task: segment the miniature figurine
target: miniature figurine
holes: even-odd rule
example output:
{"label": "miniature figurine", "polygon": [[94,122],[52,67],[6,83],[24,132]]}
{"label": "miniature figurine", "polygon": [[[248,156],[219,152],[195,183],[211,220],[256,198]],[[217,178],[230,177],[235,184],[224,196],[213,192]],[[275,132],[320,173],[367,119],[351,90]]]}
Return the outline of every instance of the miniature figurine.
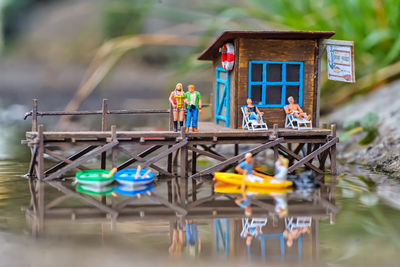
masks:
{"label": "miniature figurine", "polygon": [[258,182],[263,183],[264,179],[256,175],[256,173],[253,169],[253,157],[251,153],[246,153],[245,156],[245,160],[235,167],[235,171],[239,173],[244,175],[243,181],[241,187],[242,194],[242,198],[235,199],[235,203],[239,206],[245,209],[245,215],[250,217],[252,213],[251,206],[252,194],[246,194],[245,189],[245,180],[252,182]]}
{"label": "miniature figurine", "polygon": [[174,133],[178,131],[178,118],[179,120],[179,126],[183,128],[184,110],[184,97],[185,95],[183,91],[183,87],[181,83],[177,83],[175,90],[170,94],[169,101],[171,104],[173,108],[174,129]]}
{"label": "miniature figurine", "polygon": [[235,204],[244,209],[245,211],[245,216],[250,217],[252,214],[251,204],[252,200],[252,194],[246,194],[243,190],[242,197],[235,199]]}
{"label": "miniature figurine", "polygon": [[253,99],[249,98],[247,100],[247,105],[245,108],[245,114],[248,116],[249,120],[257,120],[257,123],[260,123],[261,117],[263,114],[264,116],[264,112],[260,112],[260,110],[252,104],[252,100]]}
{"label": "miniature figurine", "polygon": [[180,227],[178,222],[175,222],[174,224],[172,236],[172,241],[169,247],[169,252],[170,256],[180,257],[183,251],[184,242],[183,231],[182,227]]}
{"label": "miniature figurine", "polygon": [[287,239],[287,241],[286,243],[288,247],[292,247],[293,243],[293,241],[298,239],[301,234],[308,234],[311,232],[309,226],[305,226],[305,227],[294,228],[290,230],[289,229],[285,229],[283,233],[285,239]]}
{"label": "miniature figurine", "polygon": [[[255,238],[259,235],[263,233],[261,227],[261,225],[254,225],[251,223],[249,223],[249,218],[244,219],[243,217],[242,222],[242,224],[244,229],[242,231],[241,237],[245,239],[246,241],[246,245],[250,248],[253,238]],[[244,224],[243,222],[244,220]]]}
{"label": "miniature figurine", "polygon": [[197,91],[195,91],[195,86],[192,84],[188,86],[188,92],[185,93],[185,102],[187,105],[187,107],[186,128],[186,132],[189,132],[190,123],[192,126],[192,131],[194,132],[198,132],[197,125],[198,117],[198,113],[203,111],[202,110],[202,105],[201,94]]}
{"label": "miniature figurine", "polygon": [[256,171],[253,170],[253,157],[251,153],[246,153],[245,156],[245,160],[235,167],[235,171],[236,171],[239,173],[244,175],[245,177],[246,178],[242,180],[244,181],[245,179],[251,182],[258,182],[262,183],[264,182],[263,178],[262,178],[258,176],[257,175]]}
{"label": "miniature figurine", "polygon": [[281,183],[285,182],[287,178],[288,166],[288,159],[285,158],[281,156],[275,161],[275,173],[274,177],[269,181],[272,183]]}
{"label": "miniature figurine", "polygon": [[296,118],[301,118],[305,119],[309,121],[311,119],[311,115],[308,115],[304,112],[303,111],[298,104],[294,104],[294,98],[291,96],[289,96],[288,99],[289,104],[284,107],[286,114],[291,114]]}
{"label": "miniature figurine", "polygon": [[272,196],[275,201],[275,207],[274,209],[280,219],[281,218],[287,216],[288,212],[288,206],[286,198],[286,193],[271,193],[270,195]]}
{"label": "miniature figurine", "polygon": [[186,240],[186,247],[190,256],[194,256],[198,255],[201,251],[201,240],[199,236],[198,237],[197,223],[195,220],[191,220],[191,223],[189,220],[185,220]]}

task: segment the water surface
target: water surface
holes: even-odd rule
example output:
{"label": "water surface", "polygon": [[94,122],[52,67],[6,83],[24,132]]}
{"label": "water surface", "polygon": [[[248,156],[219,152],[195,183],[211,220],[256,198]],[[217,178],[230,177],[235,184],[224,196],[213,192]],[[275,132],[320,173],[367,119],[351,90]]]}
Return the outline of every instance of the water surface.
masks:
{"label": "water surface", "polygon": [[[367,175],[383,176],[358,169],[352,174],[345,170],[338,177],[336,187],[326,189],[336,194],[330,200],[337,208],[337,212],[327,209],[309,214],[312,219],[309,233],[302,234],[301,242],[296,238],[291,247],[287,247],[287,239],[283,239],[284,253],[282,253],[282,242],[279,236],[285,229],[285,219],[268,212],[258,211],[255,206],[252,218],[264,218],[268,222],[262,227],[263,238],[254,237],[250,245],[246,245],[246,238],[241,237],[245,216],[232,204],[231,213],[213,212],[212,208],[194,216],[176,216],[173,212],[157,215],[134,213],[134,216],[122,216],[114,220],[103,215],[91,217],[81,216],[78,211],[73,217],[62,214],[45,218],[40,232],[30,216],[26,216],[26,210],[29,206],[31,197],[27,178],[23,177],[27,170],[28,163],[4,159],[0,160],[0,218],[1,266],[54,266],[55,261],[60,266],[75,264],[86,266],[100,265],[102,266],[138,264],[142,265],[155,264],[163,265],[190,264],[202,265],[206,263],[228,265],[235,265],[251,262],[256,265],[267,263],[302,263],[306,265],[310,263],[334,265],[395,265],[399,258],[400,244],[400,212],[392,203],[379,196],[376,184]],[[185,235],[186,226],[185,219],[195,223],[201,243],[201,248],[196,244],[186,244]],[[45,184],[46,195],[44,200],[48,204],[54,198],[64,194]],[[157,182],[154,192],[166,198],[166,183]],[[198,198],[209,193],[209,184],[205,183],[199,190]],[[63,204],[70,205],[88,205],[81,201],[71,198]],[[144,197],[135,202],[136,206],[150,201]],[[293,216],[294,205],[289,203],[289,218]],[[294,203],[307,203],[307,199],[295,198]],[[219,200],[227,202],[228,198],[221,197]],[[260,197],[267,200],[270,196]],[[181,233],[183,238],[179,239]]]}

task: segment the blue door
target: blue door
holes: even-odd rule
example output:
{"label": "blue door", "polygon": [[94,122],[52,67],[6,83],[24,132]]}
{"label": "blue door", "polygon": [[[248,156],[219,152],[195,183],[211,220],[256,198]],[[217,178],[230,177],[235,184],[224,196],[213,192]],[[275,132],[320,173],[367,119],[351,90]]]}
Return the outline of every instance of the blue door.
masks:
{"label": "blue door", "polygon": [[217,125],[220,121],[224,121],[226,127],[229,127],[229,106],[230,94],[229,71],[224,70],[222,67],[216,67],[216,94],[215,117],[215,121]]}

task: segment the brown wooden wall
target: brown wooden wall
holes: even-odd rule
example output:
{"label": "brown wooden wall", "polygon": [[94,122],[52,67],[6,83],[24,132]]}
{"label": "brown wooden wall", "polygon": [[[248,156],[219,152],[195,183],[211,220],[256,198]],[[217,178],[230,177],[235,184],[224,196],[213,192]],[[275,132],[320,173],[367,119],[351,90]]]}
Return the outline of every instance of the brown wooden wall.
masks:
{"label": "brown wooden wall", "polygon": [[[236,42],[239,51],[236,53],[235,60],[236,67],[233,71],[237,71],[237,104],[231,107],[231,113],[235,113],[237,117],[237,126],[241,127],[242,115],[240,107],[246,104],[246,100],[248,95],[248,69],[250,60],[275,61],[300,61],[304,62],[303,85],[303,110],[309,114],[315,115],[314,106],[314,96],[315,92],[314,83],[314,67],[316,40],[271,40],[249,39],[240,39]],[[264,111],[264,120],[270,128],[275,122],[280,127],[284,127],[285,114],[282,108],[264,108],[259,110]]]}

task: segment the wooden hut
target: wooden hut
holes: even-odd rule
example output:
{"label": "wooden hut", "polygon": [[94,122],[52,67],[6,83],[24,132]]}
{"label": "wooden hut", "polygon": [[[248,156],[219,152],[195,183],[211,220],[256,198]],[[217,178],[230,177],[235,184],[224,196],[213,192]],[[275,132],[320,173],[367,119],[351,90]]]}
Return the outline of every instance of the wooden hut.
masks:
{"label": "wooden hut", "polygon": [[[319,114],[319,93],[320,59],[322,52],[322,40],[330,38],[335,32],[309,31],[225,31],[197,58],[201,60],[213,60],[213,94],[212,99],[215,104],[213,111],[215,122],[233,128],[240,128],[242,124],[242,115],[241,106],[246,105],[247,98],[251,98],[255,106],[265,113],[264,118],[270,128],[275,122],[280,127],[284,127],[285,114],[283,108],[287,103],[288,96],[293,96],[295,100],[305,112],[312,115],[313,127],[318,126]],[[226,70],[222,67],[221,56],[221,48],[227,43],[233,44],[234,50],[234,64],[232,70]]]}

